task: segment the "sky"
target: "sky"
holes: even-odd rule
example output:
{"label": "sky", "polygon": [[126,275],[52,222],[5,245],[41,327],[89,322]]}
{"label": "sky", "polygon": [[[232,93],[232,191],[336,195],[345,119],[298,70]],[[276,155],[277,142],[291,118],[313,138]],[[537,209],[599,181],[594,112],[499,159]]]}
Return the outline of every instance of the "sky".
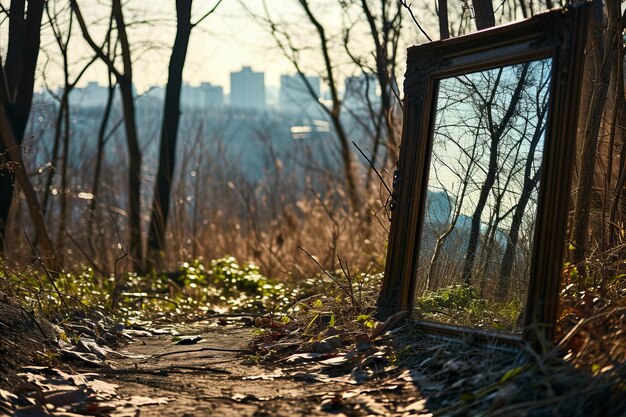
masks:
{"label": "sky", "polygon": [[[194,85],[206,82],[222,86],[226,94],[230,91],[230,72],[237,71],[246,66],[265,73],[266,86],[279,87],[281,74],[295,74],[295,68],[285,59],[269,32],[268,25],[249,15],[263,16],[266,10],[274,21],[288,28],[294,42],[299,47],[305,73],[319,76],[321,61],[319,40],[296,0],[223,0],[215,12],[199,24],[192,32],[183,77],[185,82]],[[176,17],[174,0],[122,0],[132,50],[135,89],[140,93],[154,86],[162,86],[166,83],[169,58],[175,35]],[[353,19],[347,25],[355,24],[349,50],[367,59],[372,59],[374,49],[364,17],[342,14],[337,0],[308,0],[312,10],[324,26],[335,51],[340,51],[333,60],[340,79],[356,73],[344,51],[341,29],[347,20]],[[63,77],[61,58],[49,23],[44,23],[42,30],[42,45],[36,89],[48,88],[55,89],[62,85]],[[90,32],[97,43],[101,43],[105,35],[111,0],[77,0],[89,27]],[[71,66],[71,81],[94,54],[84,41],[78,25],[74,22],[69,50]],[[437,38],[435,0],[416,0],[411,2],[414,13],[433,39]],[[417,30],[404,10],[404,37],[401,43],[398,61],[401,65],[405,58],[404,48],[409,45],[420,43],[426,40]],[[82,87],[92,80],[106,85],[107,71],[103,63],[97,61],[85,73],[76,86]],[[69,19],[68,0],[48,0],[48,4],[59,12],[62,30],[67,33]],[[193,4],[192,22],[214,7],[218,0],[195,0]],[[0,21],[0,55],[5,56],[8,28],[8,20]],[[462,8],[460,3],[450,3],[450,22],[457,21]],[[0,0],[3,7],[8,8],[11,0]],[[403,72],[401,67],[397,75],[400,79]]]}
{"label": "sky", "polygon": [[[265,72],[265,81],[268,86],[279,86],[280,74],[291,74],[295,72],[293,65],[284,58],[270,34],[266,25],[250,17],[250,12],[260,15],[264,13],[263,0],[224,0],[215,12],[204,20],[192,31],[183,77],[184,81],[194,86],[206,81],[224,87],[225,93],[229,92],[230,72],[239,70],[243,66],[251,66],[253,70]],[[175,34],[175,9],[173,0],[130,0],[124,3],[124,13],[127,24],[133,22],[129,29],[129,38],[133,52],[133,68],[135,85],[138,92],[142,92],[155,85],[165,85],[169,57]],[[42,30],[42,53],[39,60],[39,75],[36,88],[41,89],[46,85],[54,89],[63,82],[60,56],[50,28],[47,24]],[[104,38],[108,10],[110,2],[106,0],[79,0],[79,4],[94,38],[99,42]],[[266,0],[269,12],[276,21],[302,25],[302,11],[294,0]],[[70,47],[70,59],[73,63],[72,73],[77,74],[92,53],[82,38],[78,25],[74,22]],[[341,26],[341,15],[329,0],[312,0],[324,23],[332,30]],[[95,62],[76,85],[83,86],[90,81],[97,81],[102,84],[106,83],[107,73],[103,63]],[[192,22],[215,6],[215,0],[196,0],[193,5]],[[294,32],[299,41],[308,42],[307,47],[312,51],[318,41],[302,27],[295,27]],[[5,27],[0,38],[0,46],[6,38]],[[67,17],[62,25],[67,29]],[[62,6],[66,1],[57,1]]]}

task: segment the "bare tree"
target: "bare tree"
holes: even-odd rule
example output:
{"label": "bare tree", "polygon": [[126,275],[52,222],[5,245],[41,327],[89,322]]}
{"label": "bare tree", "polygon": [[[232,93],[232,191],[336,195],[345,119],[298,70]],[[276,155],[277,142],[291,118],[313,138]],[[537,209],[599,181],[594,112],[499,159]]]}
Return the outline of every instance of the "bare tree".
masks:
{"label": "bare tree", "polygon": [[133,80],[131,52],[124,19],[121,0],[112,0],[112,10],[119,40],[122,59],[122,70],[118,69],[113,61],[93,39],[90,34],[82,13],[76,0],[70,0],[73,9],[85,40],[108,69],[115,77],[119,86],[122,102],[129,164],[128,171],[128,189],[129,209],[128,213],[129,229],[129,256],[137,271],[143,271],[143,256],[141,226],[141,171],[142,155],[139,145],[136,122],[136,114],[133,93]]}
{"label": "bare tree", "polygon": [[498,149],[503,136],[510,127],[510,122],[514,115],[524,88],[529,67],[526,63],[522,68],[518,83],[513,92],[509,103],[500,120],[496,118],[494,101],[499,90],[501,80],[502,68],[499,72],[491,91],[490,96],[486,97],[477,89],[473,90],[480,100],[486,114],[487,127],[490,136],[489,151],[489,157],[485,179],[481,187],[480,195],[471,219],[471,227],[466,257],[463,269],[463,282],[468,285],[471,283],[479,236],[480,236],[481,218],[493,185],[496,179],[496,174],[498,167]]}
{"label": "bare tree", "polygon": [[[599,25],[591,25],[590,40],[596,48],[602,48],[597,53],[602,50],[600,66],[595,68],[595,81],[593,85],[587,87],[592,89],[589,99],[588,115],[585,119],[583,135],[581,140],[582,146],[579,156],[579,168],[574,215],[572,222],[572,242],[574,246],[571,259],[573,263],[578,264],[585,258],[588,246],[589,232],[589,215],[593,194],[593,187],[598,141],[604,106],[608,91],[610,76],[615,60],[616,38],[622,34],[618,29],[620,14],[620,2],[615,0],[607,0],[606,4],[608,16],[606,30]],[[581,276],[586,276],[586,270],[584,266],[578,269]]]}
{"label": "bare tree", "polygon": [[[349,201],[353,209],[359,209],[361,198],[356,173],[354,168],[352,151],[347,132],[341,118],[342,106],[338,83],[337,70],[332,60],[330,40],[326,29],[314,12],[308,0],[296,0],[308,22],[313,28],[317,40],[323,66],[322,78],[329,90],[330,98],[330,107],[319,101],[320,108],[329,118],[337,137]],[[276,42],[286,58],[291,62],[300,78],[313,98],[317,98],[313,87],[305,75],[305,70],[301,61],[300,50],[295,43],[291,33],[272,19],[266,5],[266,14],[263,20],[269,27]]]}
{"label": "bare tree", "polygon": [[473,0],[472,2],[474,7],[475,15],[475,21],[477,29],[480,30],[495,26],[495,17],[492,0]]}
{"label": "bare tree", "polygon": [[177,31],[170,59],[168,81],[166,89],[162,123],[158,170],[155,184],[148,238],[148,249],[147,260],[151,269],[160,266],[161,254],[165,246],[165,234],[169,213],[172,179],[174,170],[180,115],[180,98],[182,82],[182,76],[191,30],[204,19],[214,12],[222,1],[220,0],[201,18],[195,23],[191,23],[191,16],[192,0],[176,0],[177,18]]}
{"label": "bare tree", "polygon": [[0,132],[2,139],[0,143],[0,156],[6,161],[0,161],[0,252],[4,250],[6,227],[14,189],[14,178],[16,178],[26,197],[31,219],[39,237],[45,263],[48,268],[58,271],[58,266],[53,248],[42,216],[38,199],[28,178],[21,156],[21,145],[31,108],[36,68],[40,43],[40,29],[45,1],[41,0],[12,0],[9,12],[9,34],[7,54],[4,63],[0,62]]}
{"label": "bare tree", "polygon": [[[350,23],[343,26],[345,51],[355,65],[357,65],[366,84],[365,94],[357,98],[365,102],[367,111],[364,116],[367,120],[359,120],[361,116],[349,108],[350,115],[356,119],[363,126],[373,125],[372,132],[370,166],[367,173],[365,190],[368,190],[378,161],[379,148],[383,147],[387,153],[381,158],[383,166],[392,165],[397,158],[399,147],[397,141],[398,136],[395,114],[398,109],[396,72],[399,47],[402,31],[402,6],[399,2],[387,0],[372,1],[360,0],[357,8],[344,6],[345,21]],[[352,41],[352,32],[365,17],[369,29],[367,33],[374,51],[374,63],[370,65],[371,57],[369,52],[365,57],[355,52],[360,48],[353,48]],[[369,91],[376,91],[377,87],[380,93],[380,103],[373,103]],[[370,75],[375,77],[376,82],[369,83]],[[363,40],[358,37],[360,46]]]}
{"label": "bare tree", "polygon": [[[530,201],[533,193],[539,182],[541,173],[541,164],[537,167],[534,165],[537,163],[535,155],[541,139],[545,132],[546,126],[545,121],[548,108],[548,101],[549,77],[545,77],[545,83],[537,89],[535,100],[534,100],[536,107],[533,112],[532,108],[527,114],[532,114],[536,121],[526,121],[527,126],[529,122],[535,124],[534,129],[530,137],[528,155],[524,167],[523,183],[521,188],[520,197],[515,207],[508,235],[506,247],[504,252],[500,269],[497,296],[503,298],[507,294],[514,263],[515,255],[526,208]],[[526,133],[522,137],[526,137]]]}
{"label": "bare tree", "polygon": [[[73,13],[69,13],[67,26],[64,33],[61,23],[63,8],[59,12],[56,8],[57,2],[48,1],[46,5],[46,14],[62,59],[63,77],[63,89],[60,98],[53,94],[59,103],[54,138],[51,163],[56,164],[59,157],[59,151],[62,132],[63,142],[61,180],[61,204],[57,235],[56,252],[62,257],[64,236],[66,227],[67,208],[68,200],[65,190],[68,189],[68,172],[70,148],[70,113],[69,96],[85,73],[96,60],[97,56],[91,57],[79,70],[74,80],[70,80],[70,57],[68,49],[72,34],[73,20]],[[42,205],[43,214],[45,218],[48,205],[53,177],[56,169],[49,169],[44,189],[44,195]]]}

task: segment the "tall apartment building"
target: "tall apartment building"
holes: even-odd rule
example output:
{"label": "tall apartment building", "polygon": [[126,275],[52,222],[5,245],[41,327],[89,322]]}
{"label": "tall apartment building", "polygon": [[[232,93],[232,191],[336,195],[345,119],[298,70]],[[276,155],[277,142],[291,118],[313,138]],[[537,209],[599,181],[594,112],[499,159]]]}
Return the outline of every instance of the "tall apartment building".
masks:
{"label": "tall apartment building", "polygon": [[230,73],[230,106],[245,109],[264,109],[266,105],[264,78],[264,73],[254,71],[248,66],[244,66],[241,71]]}

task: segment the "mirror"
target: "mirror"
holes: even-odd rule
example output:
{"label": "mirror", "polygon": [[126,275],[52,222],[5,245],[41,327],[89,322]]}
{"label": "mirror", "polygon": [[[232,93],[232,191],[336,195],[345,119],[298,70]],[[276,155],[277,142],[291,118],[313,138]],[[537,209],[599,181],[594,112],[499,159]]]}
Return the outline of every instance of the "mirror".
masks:
{"label": "mirror", "polygon": [[400,154],[394,178],[391,223],[384,277],[377,307],[376,318],[383,320],[400,311],[409,311],[416,324],[426,332],[448,336],[475,335],[471,340],[498,341],[515,344],[530,340],[535,347],[552,338],[557,315],[559,289],[570,196],[570,173],[575,154],[578,108],[584,60],[583,56],[589,11],[587,2],[540,14],[522,22],[409,48],[404,88],[404,118]]}
{"label": "mirror", "polygon": [[461,325],[510,332],[521,331],[523,311],[527,295],[539,185],[543,154],[551,78],[551,59],[541,59],[442,79],[438,80],[432,138],[432,146],[424,220],[416,279],[417,283],[415,307],[421,318]]}

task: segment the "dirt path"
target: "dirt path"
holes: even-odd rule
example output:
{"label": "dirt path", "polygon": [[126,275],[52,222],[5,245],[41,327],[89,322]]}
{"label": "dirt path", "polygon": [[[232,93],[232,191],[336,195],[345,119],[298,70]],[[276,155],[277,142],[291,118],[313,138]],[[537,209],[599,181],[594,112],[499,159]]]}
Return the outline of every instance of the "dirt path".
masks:
{"label": "dirt path", "polygon": [[175,345],[171,336],[158,336],[138,338],[120,351],[127,354],[151,356],[151,359],[125,359],[117,361],[114,370],[98,372],[102,380],[119,385],[118,393],[123,396],[167,397],[167,404],[141,407],[140,416],[198,416],[211,415],[234,416],[298,416],[347,415],[351,416],[370,415],[409,415],[408,410],[402,410],[402,404],[415,402],[418,393],[402,385],[374,383],[370,386],[364,385],[355,386],[347,382],[345,378],[327,379],[321,381],[315,377],[315,365],[303,366],[290,366],[278,363],[261,365],[254,362],[254,354],[237,352],[247,350],[256,332],[255,328],[235,326],[209,326],[205,323],[204,328],[187,328],[181,333],[198,335],[203,338],[196,344],[185,346]]}

